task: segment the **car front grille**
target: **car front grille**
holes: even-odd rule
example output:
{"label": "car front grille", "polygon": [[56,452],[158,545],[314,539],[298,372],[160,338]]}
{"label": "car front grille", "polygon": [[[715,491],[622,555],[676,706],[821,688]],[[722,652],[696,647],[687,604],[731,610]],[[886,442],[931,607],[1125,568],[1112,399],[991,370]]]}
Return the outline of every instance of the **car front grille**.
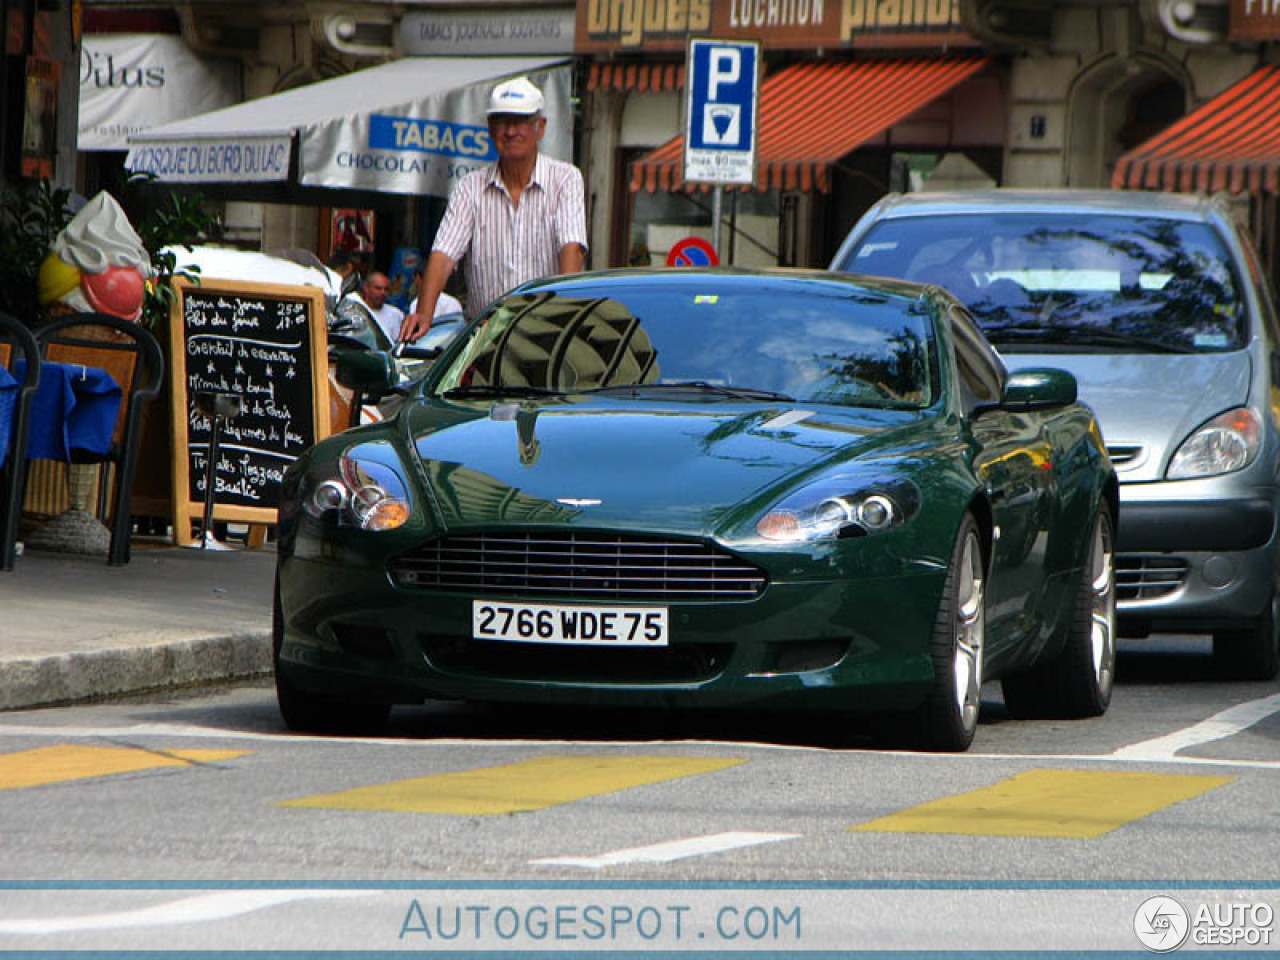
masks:
{"label": "car front grille", "polygon": [[1182,586],[1190,567],[1185,559],[1166,555],[1117,554],[1116,562],[1117,599],[1122,601],[1152,599],[1172,593]]}
{"label": "car front grille", "polygon": [[440,538],[392,562],[390,572],[398,586],[470,594],[539,596],[578,600],[748,600],[762,593],[767,581],[763,571],[725,551],[699,541],[640,535],[567,531],[500,531]]}

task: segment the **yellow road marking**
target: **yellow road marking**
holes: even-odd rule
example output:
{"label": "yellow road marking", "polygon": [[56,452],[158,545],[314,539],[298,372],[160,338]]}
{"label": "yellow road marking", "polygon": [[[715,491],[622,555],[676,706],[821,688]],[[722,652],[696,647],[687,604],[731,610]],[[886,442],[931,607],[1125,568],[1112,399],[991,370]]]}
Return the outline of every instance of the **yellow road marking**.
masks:
{"label": "yellow road marking", "polygon": [[13,753],[0,754],[0,790],[13,789],[155,768],[182,766],[216,762],[242,756],[252,751],[200,749],[157,752],[138,748],[71,745],[58,745]]}
{"label": "yellow road marking", "polygon": [[852,827],[852,831],[1085,838],[1096,837],[1169,806],[1210,791],[1236,779],[1231,777],[1040,769],[1019,774],[985,788],[937,800]]}
{"label": "yellow road marking", "polygon": [[465,815],[490,815],[537,810],[589,797],[722,769],[740,764],[743,759],[661,757],[541,756],[507,765],[433,775],[284,801],[281,806],[310,808],[389,811]]}

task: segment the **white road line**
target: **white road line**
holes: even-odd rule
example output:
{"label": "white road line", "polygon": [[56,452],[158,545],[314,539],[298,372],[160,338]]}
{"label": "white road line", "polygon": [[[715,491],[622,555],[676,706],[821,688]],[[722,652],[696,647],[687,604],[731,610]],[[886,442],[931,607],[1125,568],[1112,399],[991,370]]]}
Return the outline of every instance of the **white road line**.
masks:
{"label": "white road line", "polygon": [[282,904],[304,900],[345,898],[376,895],[377,891],[343,890],[254,890],[222,892],[181,899],[148,907],[115,912],[73,916],[0,920],[0,935],[47,934],[180,925],[226,919]]}
{"label": "white road line", "polygon": [[1158,761],[1173,760],[1181,750],[1235,735],[1280,711],[1280,693],[1237,705],[1193,725],[1160,737],[1132,744],[1112,753],[1111,758],[1127,760]]}
{"label": "white road line", "polygon": [[798,838],[803,834],[739,831],[674,840],[647,846],[617,850],[593,857],[560,857],[537,859],[528,862],[534,865],[569,866],[598,869],[633,863],[663,863],[696,856],[703,856],[740,848]]}

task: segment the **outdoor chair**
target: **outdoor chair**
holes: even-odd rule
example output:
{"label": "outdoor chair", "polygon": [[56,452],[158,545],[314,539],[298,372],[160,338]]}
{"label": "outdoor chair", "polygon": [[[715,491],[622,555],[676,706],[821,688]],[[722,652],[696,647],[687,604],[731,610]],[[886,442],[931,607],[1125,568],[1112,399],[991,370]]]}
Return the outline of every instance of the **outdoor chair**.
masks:
{"label": "outdoor chair", "polygon": [[106,465],[99,487],[97,514],[111,530],[107,564],[122,565],[129,561],[132,520],[131,509],[132,488],[142,430],[143,405],[158,393],[163,382],[164,362],[159,342],[148,330],[136,323],[104,313],[78,313],[63,317],[35,331],[44,361],[91,366],[105,370],[122,389],[123,397],[108,452],[100,456],[79,451],[72,452],[72,463],[102,463]]}
{"label": "outdoor chair", "polygon": [[[0,571],[13,570],[14,554],[25,485],[25,454],[30,411],[29,397],[38,387],[40,372],[40,357],[38,344],[26,326],[8,314],[0,313]],[[24,359],[25,367],[21,380],[14,384],[9,373],[16,365],[18,359]]]}

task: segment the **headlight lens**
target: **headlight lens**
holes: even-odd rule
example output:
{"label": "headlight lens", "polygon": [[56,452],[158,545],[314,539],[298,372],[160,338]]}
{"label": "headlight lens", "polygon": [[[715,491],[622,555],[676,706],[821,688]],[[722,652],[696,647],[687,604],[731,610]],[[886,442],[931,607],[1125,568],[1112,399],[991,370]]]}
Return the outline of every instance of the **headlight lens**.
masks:
{"label": "headlight lens", "polygon": [[1168,479],[1184,479],[1208,477],[1240,470],[1253,461],[1260,449],[1262,438],[1261,419],[1254,411],[1242,407],[1227,411],[1202,425],[1185,440],[1171,459],[1167,472]]}
{"label": "headlight lens", "polygon": [[379,441],[360,444],[348,449],[334,461],[315,467],[308,475],[302,497],[303,508],[314,518],[371,531],[394,530],[406,523],[410,515],[408,488],[400,468],[398,457],[390,443]]}
{"label": "headlight lens", "polygon": [[826,478],[792,493],[767,512],[756,524],[757,533],[768,541],[799,542],[862,536],[879,533],[904,523],[917,513],[920,505],[920,493],[912,482],[899,478],[885,479],[840,476]]}

